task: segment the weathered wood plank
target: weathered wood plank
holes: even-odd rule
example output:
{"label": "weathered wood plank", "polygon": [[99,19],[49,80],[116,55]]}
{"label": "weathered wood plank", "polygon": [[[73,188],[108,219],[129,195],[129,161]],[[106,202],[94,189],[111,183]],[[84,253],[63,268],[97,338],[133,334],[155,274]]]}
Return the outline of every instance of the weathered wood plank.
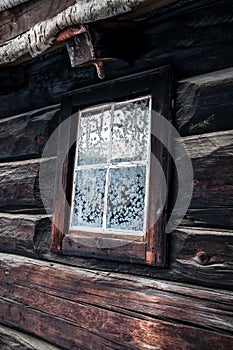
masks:
{"label": "weathered wood plank", "polygon": [[111,0],[111,4],[109,4],[109,0],[103,0],[100,2],[96,0],[78,0],[74,5],[70,6],[56,16],[50,19],[45,19],[35,25],[27,31],[19,35],[12,39],[0,44],[0,64],[4,64],[13,62],[24,55],[29,54],[34,58],[44,52],[52,46],[59,32],[69,26],[82,24],[85,23],[89,23],[113,17],[130,11],[139,5],[144,3],[146,0]]}
{"label": "weathered wood plank", "polygon": [[215,208],[193,209],[189,209],[186,214],[182,222],[182,225],[193,227],[197,226],[202,227],[222,228],[227,229],[231,229],[233,226],[233,208],[227,208],[213,207]]}
{"label": "weathered wood plank", "polygon": [[48,248],[50,243],[51,235],[51,222],[50,218],[46,216],[36,215],[29,215],[31,216],[22,215],[0,214],[0,250],[5,252],[21,254],[27,256],[36,257],[40,256],[40,254],[48,252]]}
{"label": "weathered wood plank", "polygon": [[[1,268],[0,272],[2,282],[0,307],[3,315],[2,320],[3,324],[13,326],[17,323],[19,329],[35,334],[69,350],[71,340],[72,348],[96,349],[95,340],[99,346],[110,345],[112,349],[141,349],[146,349],[150,346],[156,349],[170,349],[179,348],[180,344],[188,348],[192,347],[195,338],[196,348],[205,349],[214,344],[214,349],[222,349],[231,348],[233,341],[233,337],[227,335],[232,331],[232,305],[233,295],[229,292],[219,291],[172,283],[112,273],[94,272],[12,256],[0,254]],[[62,337],[56,335],[62,324]],[[71,332],[75,332],[75,337],[71,338]],[[89,342],[85,343],[87,339],[89,333]],[[50,326],[45,329],[49,321]]]}
{"label": "weathered wood plank", "polygon": [[[75,232],[64,237],[62,244],[62,251],[64,255],[97,257],[102,259],[111,260],[131,262],[141,263],[145,264],[146,252],[146,243],[134,241],[133,239],[129,240],[114,239],[114,243],[112,238],[104,238],[102,237],[97,241],[95,235],[91,237],[81,237]],[[103,244],[109,248],[102,248],[97,246]]]}
{"label": "weathered wood plank", "polygon": [[[43,152],[44,147],[50,136],[57,126],[58,124],[58,117],[59,105],[48,107],[39,110],[35,110],[18,116],[0,120],[0,136],[1,140],[0,147],[0,161],[18,160],[27,158],[27,159],[40,157]],[[54,156],[56,156],[56,144],[54,147],[55,152]]]}
{"label": "weathered wood plank", "polygon": [[149,276],[153,278],[160,278],[169,280],[186,282],[226,289],[233,289],[233,271],[232,267],[233,257],[233,231],[216,230],[181,227],[171,233],[168,238],[169,248],[169,267],[161,269],[128,264],[121,264],[116,262],[86,259],[64,256],[65,257],[53,256],[49,254],[45,254],[46,258],[52,260],[85,268],[96,269],[107,271],[118,271],[130,274],[137,274]]}
{"label": "weathered wood plank", "polygon": [[21,216],[1,214],[0,219],[0,252],[19,254],[33,257],[36,256],[65,264],[69,264],[81,267],[111,271],[119,271],[131,274],[139,274],[157,278],[195,283],[214,287],[217,286],[224,289],[233,289],[233,232],[224,230],[219,231],[202,228],[202,229],[195,228],[181,227],[173,232],[168,238],[169,246],[169,267],[161,269],[111,261],[89,259],[66,256],[50,255],[51,222],[49,218],[37,216]]}
{"label": "weathered wood plank", "polygon": [[51,345],[45,342],[28,335],[22,333],[12,329],[1,326],[0,327],[0,348],[3,350],[58,350],[58,348]]}
{"label": "weathered wood plank", "polygon": [[25,32],[38,23],[46,19],[50,19],[58,14],[69,6],[75,4],[75,0],[52,1],[40,0],[31,0],[26,3],[6,11],[0,13],[0,44],[15,37]]}
{"label": "weathered wood plank", "polygon": [[233,207],[233,180],[232,176],[233,170],[233,130],[230,131],[211,133],[184,138],[185,144],[192,160],[194,172],[194,186],[193,195],[190,207],[193,209],[223,207]]}
{"label": "weathered wood plank", "polygon": [[233,112],[233,69],[229,68],[215,72],[202,75],[184,80],[178,83],[177,103],[176,124],[181,135],[199,134],[209,132],[233,129],[233,120],[232,116]]}
{"label": "weathered wood plank", "polygon": [[233,256],[233,231],[218,231],[209,229],[202,229],[180,228],[173,232],[171,238],[171,261],[174,261],[174,272],[178,272],[177,280],[184,274],[187,279],[195,280],[199,285],[208,281],[213,286],[221,285],[224,288],[232,288],[233,274],[232,268]]}
{"label": "weathered wood plank", "polygon": [[[39,184],[39,180],[40,160],[27,160],[27,161],[7,163],[0,164],[0,205],[1,211],[9,212],[13,210],[19,209],[20,211],[33,209],[38,212],[44,213],[44,207],[41,198]],[[44,198],[50,207],[52,209],[53,197],[53,189],[55,169],[56,159],[52,157],[51,159],[43,160],[46,164],[44,168],[46,171],[46,180],[43,184],[44,190]]]}

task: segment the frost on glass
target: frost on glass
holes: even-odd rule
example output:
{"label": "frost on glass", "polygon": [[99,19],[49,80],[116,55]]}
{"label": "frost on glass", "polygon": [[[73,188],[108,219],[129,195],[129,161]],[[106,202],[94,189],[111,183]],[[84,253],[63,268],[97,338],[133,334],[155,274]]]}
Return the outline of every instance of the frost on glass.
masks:
{"label": "frost on glass", "polygon": [[73,209],[72,226],[81,226],[102,227],[103,223],[104,202],[104,198],[106,181],[106,169],[91,169],[89,170],[81,170],[77,171],[76,175],[75,190],[73,204]]}
{"label": "frost on glass", "polygon": [[117,229],[137,231],[143,231],[145,200],[146,166],[136,166],[134,167],[126,167],[110,169],[109,191],[108,196],[107,228],[112,229]]}
{"label": "frost on glass", "polygon": [[81,119],[79,129],[78,158],[78,165],[96,164],[105,163],[107,162],[107,160],[109,149],[110,130],[111,112],[111,107],[103,107],[98,109],[84,111],[81,115]]}
{"label": "frost on glass", "polygon": [[149,105],[150,99],[146,98],[144,99],[115,105],[114,112],[112,139],[112,161],[113,163],[129,161],[139,161],[147,159],[148,135],[149,129]]}

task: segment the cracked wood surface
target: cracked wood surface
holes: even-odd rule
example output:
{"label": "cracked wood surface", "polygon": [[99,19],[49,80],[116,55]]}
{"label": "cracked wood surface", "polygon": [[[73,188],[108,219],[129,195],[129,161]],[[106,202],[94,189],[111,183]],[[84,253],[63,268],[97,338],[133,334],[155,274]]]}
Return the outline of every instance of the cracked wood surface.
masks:
{"label": "cracked wood surface", "polygon": [[[233,344],[232,329],[232,293],[187,285],[118,274],[90,271],[69,267],[47,262],[38,261],[26,258],[0,254],[1,274],[2,285],[0,295],[0,307],[3,316],[1,321],[5,326],[12,327],[16,325],[19,329],[41,337],[52,343],[65,349],[100,349],[104,348],[117,349],[146,349],[150,347],[161,350],[179,348],[180,344],[185,348],[191,348],[195,342],[196,348],[205,349],[212,343],[212,349],[222,349],[231,348]],[[64,330],[61,335],[60,326]],[[51,327],[45,327],[49,323]]]}
{"label": "cracked wood surface", "polygon": [[0,348],[3,350],[58,350],[58,348],[51,345],[47,343],[29,335],[27,335],[17,331],[6,327],[0,326]]}

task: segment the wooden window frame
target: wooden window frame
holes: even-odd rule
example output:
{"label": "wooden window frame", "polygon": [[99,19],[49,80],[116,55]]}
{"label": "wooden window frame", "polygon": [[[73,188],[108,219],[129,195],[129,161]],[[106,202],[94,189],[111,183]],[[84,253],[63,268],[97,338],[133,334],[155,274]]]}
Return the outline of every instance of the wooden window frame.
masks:
{"label": "wooden window frame", "polygon": [[[58,141],[58,155],[55,188],[54,212],[53,217],[51,251],[69,256],[88,257],[99,259],[112,260],[157,266],[166,266],[166,256],[167,248],[165,229],[168,208],[167,202],[157,223],[152,225],[154,216],[155,204],[159,199],[155,197],[153,189],[160,180],[153,175],[153,167],[150,168],[149,181],[149,198],[147,220],[149,224],[145,237],[139,237],[135,240],[127,241],[127,237],[114,235],[81,232],[70,230],[70,206],[66,206],[66,200],[71,204],[75,153],[77,144],[71,144],[71,140],[76,138],[77,132],[78,120],[69,117],[80,110],[98,105],[128,100],[150,95],[152,99],[152,109],[162,115],[168,120],[172,120],[171,106],[172,96],[172,74],[170,66],[164,67],[120,78],[77,90],[64,95],[60,115],[60,123],[67,120],[66,130],[61,130]],[[170,157],[164,145],[151,134],[151,154],[156,157],[162,168],[168,185],[169,182],[170,168]],[[168,130],[164,130],[164,139],[169,140]],[[65,148],[70,150],[63,161]],[[108,247],[107,240],[111,240],[109,248],[102,248],[103,244]],[[157,197],[163,198],[162,194],[157,193]]]}

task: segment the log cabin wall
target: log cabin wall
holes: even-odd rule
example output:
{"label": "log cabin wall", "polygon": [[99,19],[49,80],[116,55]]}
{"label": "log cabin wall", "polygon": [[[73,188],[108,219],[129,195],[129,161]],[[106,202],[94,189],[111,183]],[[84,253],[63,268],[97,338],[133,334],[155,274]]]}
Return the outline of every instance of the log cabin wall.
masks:
{"label": "log cabin wall", "polygon": [[[188,211],[180,226],[169,235],[169,266],[163,269],[136,266],[133,274],[129,265],[84,258],[56,256],[50,253],[51,221],[44,209],[40,195],[38,177],[40,158],[47,140],[58,124],[58,118],[62,96],[66,92],[81,87],[99,83],[93,67],[72,69],[65,47],[18,66],[0,68],[0,260],[1,266],[0,317],[0,344],[2,349],[138,349],[229,349],[233,348],[233,229],[233,163],[232,155],[233,133],[233,70],[232,63],[233,45],[232,32],[233,10],[232,0],[225,1],[182,1],[141,18],[140,25],[144,28],[146,41],[140,47],[136,58],[130,63],[119,60],[106,65],[106,80],[170,64],[174,70],[174,123],[184,140],[192,159],[194,170],[194,188],[193,197]],[[51,159],[45,159],[51,182],[46,185],[50,194],[53,190],[56,154]],[[175,197],[176,187],[175,180],[171,192]]]}

